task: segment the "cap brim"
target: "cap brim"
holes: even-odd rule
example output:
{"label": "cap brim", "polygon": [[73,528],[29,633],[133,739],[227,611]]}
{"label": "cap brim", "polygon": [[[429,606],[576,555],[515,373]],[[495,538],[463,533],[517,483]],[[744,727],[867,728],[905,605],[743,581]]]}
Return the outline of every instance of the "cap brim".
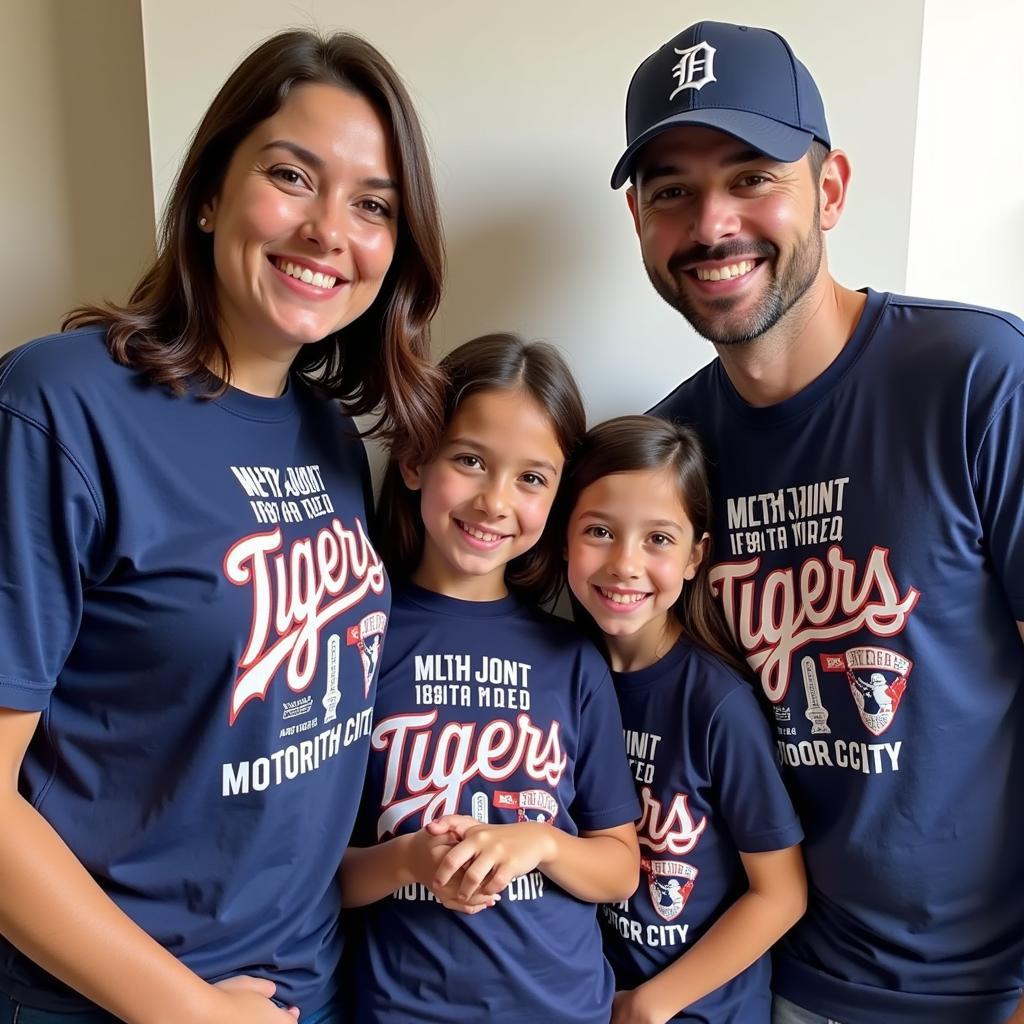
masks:
{"label": "cap brim", "polygon": [[814,138],[813,133],[791,127],[756,113],[726,109],[698,109],[677,114],[656,124],[637,137],[624,152],[615,167],[611,179],[611,187],[618,190],[630,176],[634,159],[640,149],[658,135],[677,127],[700,126],[722,131],[750,145],[772,159],[782,162],[795,162],[806,154]]}

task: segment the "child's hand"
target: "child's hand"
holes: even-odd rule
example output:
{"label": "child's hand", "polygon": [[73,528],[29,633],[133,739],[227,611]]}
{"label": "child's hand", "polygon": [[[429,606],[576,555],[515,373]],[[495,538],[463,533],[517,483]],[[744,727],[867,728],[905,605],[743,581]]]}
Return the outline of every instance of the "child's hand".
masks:
{"label": "child's hand", "polygon": [[216,990],[217,1000],[209,1018],[211,1024],[227,1024],[231,1022],[254,1024],[293,1024],[299,1018],[299,1008],[292,1006],[285,1010],[270,1000],[276,990],[276,985],[268,980],[243,975],[226,979],[216,983],[211,988]]}
{"label": "child's hand", "polygon": [[445,827],[463,835],[462,840],[444,855],[434,878],[433,885],[440,888],[448,885],[459,871],[463,871],[463,878],[457,889],[457,899],[468,901],[477,894],[492,895],[500,893],[514,877],[527,873],[555,855],[555,837],[552,825],[533,822],[498,825],[452,823],[450,819],[442,818],[433,824],[438,827],[445,823]]}
{"label": "child's hand", "polygon": [[665,1024],[673,1015],[671,1011],[666,1014],[658,1008],[649,1004],[644,986],[635,989],[616,992],[613,1000],[611,1024]]}
{"label": "child's hand", "polygon": [[[445,908],[472,915],[493,906],[498,900],[496,895],[478,893],[467,899],[461,899],[458,894],[463,879],[460,871],[445,886],[438,886],[435,882],[436,873],[446,854],[459,843],[461,836],[449,829],[432,829],[428,826],[413,834],[410,843],[411,870],[416,880],[432,891]],[[466,820],[475,823],[474,819]]]}

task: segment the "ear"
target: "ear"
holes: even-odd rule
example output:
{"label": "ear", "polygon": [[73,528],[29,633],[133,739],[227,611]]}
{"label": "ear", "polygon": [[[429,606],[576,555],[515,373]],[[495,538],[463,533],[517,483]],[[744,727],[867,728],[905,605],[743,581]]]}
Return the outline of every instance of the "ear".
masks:
{"label": "ear", "polygon": [[201,205],[199,213],[200,221],[199,225],[200,230],[208,233],[212,233],[214,229],[217,205],[217,200],[215,196]]}
{"label": "ear", "polygon": [[842,150],[832,150],[827,156],[822,166],[819,184],[820,224],[823,231],[829,230],[838,224],[844,208],[851,175],[851,168],[848,158]]}
{"label": "ear", "polygon": [[421,485],[421,467],[415,466],[405,461],[399,461],[399,468],[403,481],[408,489],[415,491],[420,489]]}
{"label": "ear", "polygon": [[693,580],[705,556],[708,544],[709,535],[706,531],[699,541],[695,542],[691,550],[689,561],[684,572],[684,579],[689,580]]}
{"label": "ear", "polygon": [[640,226],[638,214],[638,199],[635,186],[631,184],[626,191],[626,200],[634,225],[634,229],[639,239],[640,236]]}

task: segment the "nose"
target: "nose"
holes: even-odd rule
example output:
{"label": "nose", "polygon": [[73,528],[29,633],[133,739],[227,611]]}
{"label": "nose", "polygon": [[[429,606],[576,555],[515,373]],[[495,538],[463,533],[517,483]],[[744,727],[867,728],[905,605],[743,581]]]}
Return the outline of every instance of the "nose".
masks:
{"label": "nose", "polygon": [[691,239],[698,244],[709,247],[724,239],[738,234],[740,230],[740,219],[733,198],[727,194],[708,191],[697,197],[693,206],[693,218],[690,229]]}
{"label": "nose", "polygon": [[346,248],[350,226],[351,210],[343,197],[323,193],[311,208],[309,217],[303,229],[304,238],[313,244],[322,252],[341,252]]}
{"label": "nose", "polygon": [[508,514],[509,506],[508,482],[503,478],[490,478],[481,489],[476,500],[476,507],[489,518],[499,519],[504,517]]}
{"label": "nose", "polygon": [[637,546],[628,540],[621,540],[614,546],[608,568],[613,575],[620,579],[633,579],[640,575],[638,552]]}

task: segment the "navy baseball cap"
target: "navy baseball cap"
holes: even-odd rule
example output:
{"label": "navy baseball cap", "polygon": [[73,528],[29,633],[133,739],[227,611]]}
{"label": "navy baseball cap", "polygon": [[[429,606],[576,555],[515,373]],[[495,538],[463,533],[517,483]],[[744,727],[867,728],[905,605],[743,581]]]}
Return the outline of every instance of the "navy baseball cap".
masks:
{"label": "navy baseball cap", "polygon": [[642,146],[666,130],[685,125],[702,126],[727,132],[778,162],[794,162],[804,156],[815,138],[831,149],[822,98],[811,76],[780,34],[769,30],[716,22],[700,22],[684,30],[645,60],[635,71],[626,96],[627,148],[616,165],[611,178],[612,188],[618,188],[632,175],[634,159]]}

